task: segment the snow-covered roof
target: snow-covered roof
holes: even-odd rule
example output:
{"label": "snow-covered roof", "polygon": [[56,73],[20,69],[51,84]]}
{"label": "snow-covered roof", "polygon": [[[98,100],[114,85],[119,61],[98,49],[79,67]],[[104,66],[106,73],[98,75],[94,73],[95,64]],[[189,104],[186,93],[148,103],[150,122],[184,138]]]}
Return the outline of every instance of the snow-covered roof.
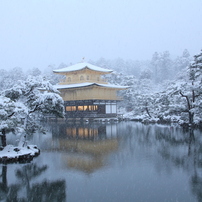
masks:
{"label": "snow-covered roof", "polygon": [[111,73],[113,70],[102,68],[91,64],[84,62],[80,62],[82,63],[78,63],[74,65],[67,67],[55,70],[52,71],[55,73],[63,73],[75,71],[81,70],[87,68],[94,71],[102,72],[107,73]]}
{"label": "snow-covered roof", "polygon": [[65,85],[55,85],[54,87],[58,89],[58,90],[61,89],[68,89],[73,88],[86,87],[94,85],[102,87],[111,88],[122,89],[126,89],[130,87],[128,86],[120,86],[111,84],[107,84],[93,83],[89,83],[85,82],[87,83],[80,83]]}

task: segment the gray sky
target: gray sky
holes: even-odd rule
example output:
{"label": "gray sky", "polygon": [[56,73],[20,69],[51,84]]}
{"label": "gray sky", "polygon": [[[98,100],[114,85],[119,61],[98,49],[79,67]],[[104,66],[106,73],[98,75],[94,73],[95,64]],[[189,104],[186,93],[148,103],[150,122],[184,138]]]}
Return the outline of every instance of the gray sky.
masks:
{"label": "gray sky", "polygon": [[137,60],[150,59],[155,51],[160,52],[168,50],[173,55],[181,55],[184,49],[187,48],[192,56],[202,49],[202,0],[0,0],[0,69],[5,68],[12,68],[18,66],[24,68],[29,68],[33,67],[44,68],[51,64],[58,66],[61,62],[68,63],[73,63],[80,62],[82,57],[89,59],[96,60],[102,57],[109,59],[114,59],[118,57],[125,59],[132,59]]}

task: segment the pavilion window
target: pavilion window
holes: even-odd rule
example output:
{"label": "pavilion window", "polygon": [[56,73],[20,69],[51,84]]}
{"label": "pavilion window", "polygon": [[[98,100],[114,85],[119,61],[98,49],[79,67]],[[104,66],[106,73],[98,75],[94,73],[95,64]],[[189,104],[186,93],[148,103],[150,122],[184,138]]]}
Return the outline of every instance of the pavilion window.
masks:
{"label": "pavilion window", "polygon": [[86,139],[89,135],[89,133],[88,128],[84,128],[84,136]]}
{"label": "pavilion window", "polygon": [[75,128],[67,128],[66,131],[67,136],[74,137],[78,136],[77,135],[77,129]]}
{"label": "pavilion window", "polygon": [[71,82],[71,77],[68,77],[67,81],[70,82]]}
{"label": "pavilion window", "polygon": [[96,111],[97,109],[97,105],[90,105],[89,107],[89,111]]}
{"label": "pavilion window", "polygon": [[83,106],[66,106],[66,111],[95,111],[99,108],[98,107],[97,105],[85,105]]}
{"label": "pavilion window", "polygon": [[78,111],[83,111],[84,107],[85,106],[78,106]]}
{"label": "pavilion window", "polygon": [[66,111],[76,111],[76,106],[66,106]]}
{"label": "pavilion window", "polygon": [[89,137],[94,137],[98,135],[98,129],[94,128],[95,129],[89,129]]}
{"label": "pavilion window", "polygon": [[76,128],[72,128],[72,129],[71,133],[73,137],[76,137],[77,133]]}
{"label": "pavilion window", "polygon": [[87,111],[88,110],[88,106],[83,106],[84,111]]}
{"label": "pavilion window", "polygon": [[72,107],[70,106],[66,106],[66,111],[72,111]]}
{"label": "pavilion window", "polygon": [[82,131],[85,129],[81,128],[78,128],[78,135],[79,137],[83,137],[84,132]]}
{"label": "pavilion window", "polygon": [[76,111],[76,106],[72,106],[72,111]]}
{"label": "pavilion window", "polygon": [[84,76],[80,76],[80,80],[84,80]]}

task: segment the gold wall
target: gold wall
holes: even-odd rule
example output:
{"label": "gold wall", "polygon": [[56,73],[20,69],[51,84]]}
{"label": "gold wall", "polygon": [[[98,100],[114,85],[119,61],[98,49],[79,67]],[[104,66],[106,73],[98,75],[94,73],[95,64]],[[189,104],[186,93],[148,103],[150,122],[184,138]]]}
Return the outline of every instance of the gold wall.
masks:
{"label": "gold wall", "polygon": [[97,72],[87,69],[83,69],[85,70],[66,73],[62,73],[67,77],[58,84],[63,85],[68,84],[81,83],[87,82],[94,83],[99,83],[104,84],[108,83],[102,78],[103,73],[101,72]]}
{"label": "gold wall", "polygon": [[81,100],[89,100],[93,99],[106,100],[121,100],[121,98],[119,97],[117,97],[117,89],[114,89],[95,86],[91,86],[89,87],[80,88],[68,89],[64,89],[60,90],[61,94],[62,97],[64,101]]}

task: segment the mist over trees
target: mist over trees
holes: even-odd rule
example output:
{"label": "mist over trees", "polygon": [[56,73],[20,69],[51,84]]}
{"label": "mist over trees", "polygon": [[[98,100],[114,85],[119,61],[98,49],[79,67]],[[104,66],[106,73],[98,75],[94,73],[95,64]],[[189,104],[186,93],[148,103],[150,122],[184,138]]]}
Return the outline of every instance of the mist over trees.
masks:
{"label": "mist over trees", "polygon": [[[186,124],[195,125],[199,125],[202,121],[201,92],[201,53],[193,57],[189,55],[189,51],[185,49],[180,56],[174,57],[167,51],[161,52],[155,52],[150,59],[145,61],[129,60],[124,60],[121,58],[111,60],[103,58],[101,58],[96,61],[87,61],[90,63],[105,68],[114,70],[113,73],[105,76],[109,83],[126,86],[129,86],[128,90],[120,91],[119,95],[125,100],[119,103],[119,113],[124,115],[124,117],[145,122],[158,122],[165,123],[176,122],[182,125]],[[37,76],[41,76],[52,84],[57,84],[63,77],[59,75],[53,74],[53,69],[63,68],[72,64],[61,63],[59,66],[53,65],[49,65],[45,70],[40,70],[35,67],[25,72],[20,67],[16,67],[10,70],[0,69],[0,89],[3,90],[13,87],[19,80],[23,80],[29,76],[27,75]]]}

